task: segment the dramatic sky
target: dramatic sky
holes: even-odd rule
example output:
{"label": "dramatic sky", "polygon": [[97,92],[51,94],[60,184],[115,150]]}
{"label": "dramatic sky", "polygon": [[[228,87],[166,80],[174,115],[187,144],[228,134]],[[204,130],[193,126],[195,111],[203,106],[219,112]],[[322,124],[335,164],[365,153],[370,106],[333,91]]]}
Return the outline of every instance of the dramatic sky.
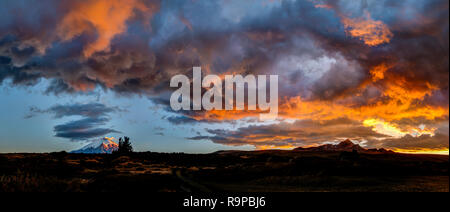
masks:
{"label": "dramatic sky", "polygon": [[[439,0],[205,0],[1,0],[0,6],[0,152],[44,152],[64,150],[69,151],[105,137],[130,136],[137,151],[193,152],[210,152],[221,149],[261,149],[278,148],[285,149],[339,142],[347,138],[367,148],[386,148],[401,152],[427,152],[449,154],[449,0]],[[256,111],[171,111],[169,99],[173,90],[169,86],[170,78],[178,73],[192,77],[192,66],[201,66],[204,74],[243,74],[279,74],[279,117],[276,121],[260,122]]]}

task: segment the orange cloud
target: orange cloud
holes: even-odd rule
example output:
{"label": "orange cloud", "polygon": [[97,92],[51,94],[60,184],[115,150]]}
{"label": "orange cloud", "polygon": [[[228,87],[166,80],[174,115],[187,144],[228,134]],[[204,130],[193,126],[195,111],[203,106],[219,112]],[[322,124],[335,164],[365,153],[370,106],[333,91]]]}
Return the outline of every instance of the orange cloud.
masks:
{"label": "orange cloud", "polygon": [[111,40],[117,35],[126,31],[126,21],[133,15],[135,10],[148,11],[151,9],[144,4],[137,0],[130,0],[126,1],[116,0],[94,0],[92,1],[79,1],[72,6],[73,9],[68,12],[63,19],[58,28],[58,34],[61,39],[65,41],[70,40],[86,32],[91,33],[96,33],[97,37],[95,41],[86,46],[83,53],[86,58],[97,52],[109,50]]}
{"label": "orange cloud", "polygon": [[315,7],[316,8],[333,9],[331,8],[334,8],[330,5],[324,4],[318,4],[314,5]]}
{"label": "orange cloud", "polygon": [[[368,120],[383,120],[380,126],[385,126],[385,132],[388,132],[393,126],[392,122],[404,119],[408,119],[423,118],[427,120],[433,120],[448,116],[449,111],[448,107],[434,105],[422,104],[425,98],[433,95],[433,91],[438,90],[438,87],[426,82],[411,82],[407,80],[405,76],[392,73],[387,71],[395,66],[392,64],[382,63],[375,66],[370,69],[371,78],[359,87],[354,89],[351,94],[341,96],[336,99],[328,100],[314,99],[316,100],[307,100],[299,96],[279,99],[279,118],[284,119],[293,119],[300,120],[304,119],[319,120],[329,120],[341,118],[348,118],[362,123]],[[191,114],[190,117],[200,121],[228,121],[246,118],[257,118],[260,113],[264,113],[267,111],[250,111],[246,110],[242,111],[233,110],[229,111],[223,110],[213,110]],[[354,105],[352,98],[365,95],[364,91],[369,86],[380,91],[380,95],[374,98],[362,105]],[[406,129],[403,128],[395,130],[398,136],[403,136],[407,134],[419,136],[423,134],[428,134],[433,135],[435,129],[420,129],[418,125],[414,127]],[[393,132],[387,134],[375,129],[373,130],[391,136]]]}
{"label": "orange cloud", "polygon": [[[423,106],[413,105],[413,102],[420,99],[412,98],[406,94],[402,96],[395,97],[385,101],[377,101],[376,103],[359,107],[355,107],[351,105],[341,104],[339,102],[317,101],[305,101],[298,97],[294,97],[284,104],[280,106],[279,115],[289,118],[303,119],[305,118],[317,120],[326,120],[345,117],[361,121],[371,118],[379,118],[388,121],[399,120],[405,118],[416,118],[423,117],[429,120],[431,120],[448,115],[448,108],[425,105]],[[399,101],[404,101],[404,104],[399,104]],[[389,94],[392,91],[388,91]]]}
{"label": "orange cloud", "polygon": [[259,150],[271,150],[275,149],[286,150],[290,150],[295,148],[298,146],[290,145],[284,145],[280,146],[272,145],[260,145],[256,146],[256,149]]}
{"label": "orange cloud", "polygon": [[399,153],[416,154],[436,154],[445,155],[449,155],[449,148],[417,148],[409,149],[395,148],[391,148],[391,150]]}
{"label": "orange cloud", "polygon": [[[447,116],[449,112],[448,108],[428,105],[415,105],[414,103],[423,98],[432,91],[424,91],[410,90],[397,86],[391,85],[384,95],[390,99],[386,100],[381,100],[369,105],[355,107],[350,104],[345,104],[338,101],[326,101],[316,100],[308,101],[304,100],[300,97],[293,97],[286,100],[280,100],[279,111],[279,117],[283,119],[301,119],[324,120],[328,120],[345,117],[360,121],[373,118],[382,119],[386,121],[400,120],[406,118],[424,118],[430,120],[442,117]],[[251,117],[257,118],[260,113],[264,113],[267,111],[261,111],[257,110],[253,111],[243,110],[244,111],[233,110],[229,111],[223,110],[206,111],[192,115],[192,118],[199,120],[214,120],[225,121],[234,120]]]}
{"label": "orange cloud", "polygon": [[366,17],[362,18],[350,18],[343,16],[341,19],[346,31],[350,36],[358,38],[363,41],[366,45],[371,46],[376,46],[385,43],[389,43],[393,36],[393,33],[389,29],[387,25],[380,21],[373,20],[368,12],[366,12]]}
{"label": "orange cloud", "polygon": [[383,79],[384,79],[384,73],[391,67],[383,63],[379,65],[374,67],[370,70],[370,73],[372,77],[372,81],[376,82],[377,81]]}
{"label": "orange cloud", "polygon": [[363,121],[363,125],[367,127],[372,127],[373,131],[377,132],[381,134],[388,135],[394,137],[402,137],[408,134],[414,136],[412,137],[416,137],[427,134],[428,135],[434,136],[434,131],[435,133],[436,128],[426,129],[424,126],[422,129],[419,127],[416,128],[412,127],[406,130],[403,130],[399,128],[395,125],[391,123],[386,122],[382,120],[376,119],[367,119]]}

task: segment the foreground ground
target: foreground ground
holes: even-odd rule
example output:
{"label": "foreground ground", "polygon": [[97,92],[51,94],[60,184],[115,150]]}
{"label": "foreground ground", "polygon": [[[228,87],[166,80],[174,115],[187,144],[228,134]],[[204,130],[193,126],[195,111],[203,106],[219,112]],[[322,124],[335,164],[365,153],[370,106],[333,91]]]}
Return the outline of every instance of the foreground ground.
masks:
{"label": "foreground ground", "polygon": [[211,154],[154,153],[150,152],[136,153],[128,155],[104,155],[55,153],[43,154],[0,154],[0,191],[168,191],[238,191],[242,192],[251,191],[317,191],[321,192],[334,191],[438,191],[449,192],[449,157],[440,155],[375,154],[365,154],[334,152],[259,151],[254,152],[219,152]]}

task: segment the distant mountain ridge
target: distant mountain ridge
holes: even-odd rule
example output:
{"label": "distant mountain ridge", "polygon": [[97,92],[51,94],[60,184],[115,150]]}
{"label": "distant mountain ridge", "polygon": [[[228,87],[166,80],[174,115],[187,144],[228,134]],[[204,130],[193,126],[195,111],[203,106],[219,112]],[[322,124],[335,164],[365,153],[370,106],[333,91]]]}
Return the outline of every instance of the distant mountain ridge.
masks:
{"label": "distant mountain ridge", "polygon": [[114,151],[117,151],[119,146],[118,144],[111,140],[113,139],[110,138],[104,138],[99,141],[91,143],[85,146],[80,149],[69,152],[71,153],[75,153],[92,154],[110,154]]}
{"label": "distant mountain ridge", "polygon": [[337,144],[326,144],[314,147],[300,147],[290,150],[276,150],[278,149],[270,150],[260,150],[252,151],[230,150],[222,150],[214,152],[214,154],[240,154],[244,152],[249,153],[258,153],[270,151],[280,151],[288,153],[288,152],[292,153],[301,152],[318,152],[316,153],[325,152],[351,152],[355,151],[359,153],[386,154],[392,154],[396,152],[382,148],[376,149],[367,149],[362,147],[358,144],[353,143],[351,140],[347,139]]}
{"label": "distant mountain ridge", "polygon": [[315,147],[307,147],[309,148],[299,147],[292,150],[295,151],[327,151],[344,152],[342,151],[348,152],[357,151],[355,152],[364,153],[394,153],[393,151],[384,149],[385,148],[375,149],[367,149],[362,147],[358,144],[354,144],[353,142],[348,139],[344,141],[343,141],[338,144],[327,144]]}

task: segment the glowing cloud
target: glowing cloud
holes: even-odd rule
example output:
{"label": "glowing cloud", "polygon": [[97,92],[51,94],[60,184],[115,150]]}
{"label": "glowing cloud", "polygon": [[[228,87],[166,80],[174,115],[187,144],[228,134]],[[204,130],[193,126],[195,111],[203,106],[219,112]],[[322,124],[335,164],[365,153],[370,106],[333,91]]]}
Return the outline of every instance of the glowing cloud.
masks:
{"label": "glowing cloud", "polygon": [[424,148],[406,149],[396,148],[392,148],[392,150],[399,153],[416,154],[436,154],[445,155],[449,155],[449,148],[434,149]]}
{"label": "glowing cloud", "polygon": [[373,131],[374,131],[381,134],[388,135],[390,136],[399,138],[404,136],[408,134],[414,137],[416,137],[427,134],[428,135],[434,136],[434,131],[436,130],[435,128],[429,129],[425,129],[424,125],[417,128],[412,128],[405,130],[400,129],[396,126],[388,122],[382,121],[384,120],[374,119],[368,119],[363,121],[363,125],[367,127],[372,127]]}
{"label": "glowing cloud", "polygon": [[133,15],[135,10],[147,11],[150,8],[136,0],[125,1],[117,0],[97,0],[93,1],[83,1],[73,5],[73,9],[67,13],[58,28],[58,33],[61,38],[66,41],[87,32],[97,34],[96,40],[85,47],[83,56],[88,57],[97,52],[109,50],[110,43],[114,36],[123,33],[126,29],[126,21]]}
{"label": "glowing cloud", "polygon": [[377,66],[376,66],[370,70],[370,73],[372,77],[372,81],[376,82],[377,81],[383,79],[384,79],[384,74],[390,67],[383,63]]}
{"label": "glowing cloud", "polygon": [[318,4],[314,5],[316,9],[317,8],[331,9],[333,7],[331,5],[323,4]]}
{"label": "glowing cloud", "polygon": [[[84,93],[100,88],[125,96],[138,94],[149,97],[164,108],[168,107],[169,80],[173,76],[190,72],[193,66],[203,66],[206,74],[218,75],[223,81],[225,75],[275,74],[280,76],[279,103],[279,121],[292,120],[302,124],[297,127],[282,124],[255,130],[250,135],[247,128],[236,134],[215,132],[214,142],[229,145],[253,145],[258,148],[289,148],[293,146],[315,144],[349,138],[368,140],[368,147],[409,149],[432,148],[448,148],[448,134],[442,135],[442,128],[448,127],[448,0],[426,1],[421,4],[407,4],[413,12],[403,17],[405,4],[395,4],[374,6],[374,1],[356,5],[353,1],[308,0],[304,1],[274,1],[261,7],[260,1],[186,1],[161,3],[157,0],[86,0],[68,1],[48,0],[32,7],[19,1],[6,1],[0,8],[2,15],[0,23],[0,83],[10,79],[12,85],[25,86],[34,85],[42,79],[48,79],[50,84],[45,92],[49,94]],[[189,112],[174,112],[174,118],[166,118],[174,125],[203,123],[230,124],[242,122],[250,125],[264,111],[213,110]],[[107,120],[95,119],[63,124],[58,130],[71,125],[72,132],[92,123],[106,123]],[[350,119],[352,123],[318,129],[317,125],[340,119]],[[95,128],[90,133],[96,136],[106,136],[102,133],[111,129]],[[314,121],[314,126],[306,126],[304,120]],[[288,133],[284,130],[294,128]]]}
{"label": "glowing cloud", "polygon": [[366,17],[362,18],[354,18],[342,17],[342,22],[345,28],[346,32],[353,37],[356,37],[363,41],[366,45],[371,46],[376,46],[380,45],[384,43],[389,43],[393,36],[393,33],[389,30],[388,26],[381,21],[378,21],[371,19],[370,13],[366,12]]}

